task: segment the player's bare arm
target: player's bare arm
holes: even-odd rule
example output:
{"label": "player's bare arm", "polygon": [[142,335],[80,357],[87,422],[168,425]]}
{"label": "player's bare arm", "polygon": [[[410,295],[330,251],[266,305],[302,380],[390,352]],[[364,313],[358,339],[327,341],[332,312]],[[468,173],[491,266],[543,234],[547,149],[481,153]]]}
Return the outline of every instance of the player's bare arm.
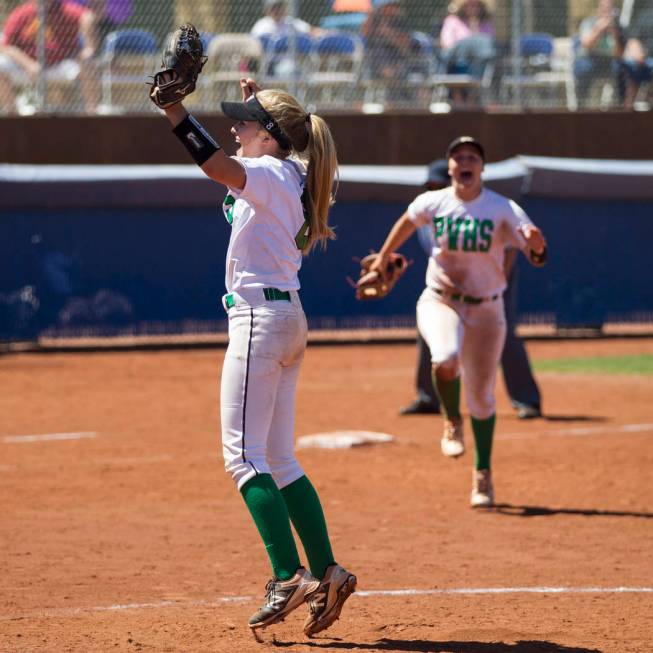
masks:
{"label": "player's bare arm", "polygon": [[98,18],[95,12],[88,10],[82,16],[80,20],[80,36],[81,40],[84,45],[79,56],[81,60],[90,59],[95,56],[99,48],[99,39],[97,31],[97,24]]}
{"label": "player's bare arm", "polygon": [[546,241],[540,229],[532,224],[523,224],[521,227],[521,231],[529,248],[536,254],[541,254],[546,247]]}
{"label": "player's bare arm", "polygon": [[547,250],[546,241],[540,229],[531,223],[525,223],[520,226],[520,230],[530,251],[529,259],[532,264],[536,266],[542,266],[546,263],[547,257]]}
{"label": "player's bare arm", "polygon": [[385,241],[378,254],[377,259],[370,268],[370,271],[375,271],[381,274],[386,268],[389,255],[404,244],[416,230],[416,225],[411,221],[405,212],[396,222],[391,229]]}
{"label": "player's bare arm", "polygon": [[37,77],[40,71],[40,66],[39,62],[33,59],[19,48],[12,45],[8,45],[4,46],[0,46],[0,53],[6,56],[24,69],[27,74],[33,79]]}
{"label": "player's bare arm", "polygon": [[240,84],[242,95],[242,100],[245,101],[250,97],[260,91],[261,87],[256,83],[254,79],[250,78],[240,78]]}

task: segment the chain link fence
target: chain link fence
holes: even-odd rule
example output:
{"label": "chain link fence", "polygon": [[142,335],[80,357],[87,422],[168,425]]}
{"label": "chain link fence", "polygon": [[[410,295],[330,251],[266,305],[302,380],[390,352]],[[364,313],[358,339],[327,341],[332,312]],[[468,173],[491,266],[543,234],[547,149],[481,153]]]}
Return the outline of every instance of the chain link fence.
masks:
{"label": "chain link fence", "polygon": [[0,0],[0,18],[4,30],[0,50],[0,115],[55,113],[122,114],[155,112],[147,96],[145,81],[157,68],[168,36],[181,22],[193,22],[203,34],[209,60],[188,103],[195,112],[215,113],[221,99],[239,98],[238,78],[253,75],[261,85],[287,88],[308,106],[321,111],[379,112],[400,110],[421,112],[615,109],[649,109],[653,50],[653,0],[626,0],[619,4],[606,0],[365,0],[74,0]]}

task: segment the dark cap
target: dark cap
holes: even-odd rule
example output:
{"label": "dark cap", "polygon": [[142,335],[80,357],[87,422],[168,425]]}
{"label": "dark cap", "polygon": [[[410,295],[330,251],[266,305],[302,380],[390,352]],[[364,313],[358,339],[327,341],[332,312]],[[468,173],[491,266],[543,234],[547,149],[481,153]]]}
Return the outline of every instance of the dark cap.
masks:
{"label": "dark cap", "polygon": [[260,103],[254,93],[244,102],[221,102],[221,106],[222,112],[228,117],[240,121],[255,121],[260,123],[279,144],[285,150],[291,150],[291,141],[283,132],[276,121],[265,109]]}
{"label": "dark cap", "polygon": [[455,150],[462,146],[467,145],[474,147],[478,152],[483,160],[485,162],[485,152],[483,147],[480,142],[471,136],[460,136],[452,141],[449,145],[446,152],[446,158],[449,159]]}
{"label": "dark cap", "polygon": [[435,185],[444,187],[449,185],[451,181],[448,169],[448,164],[446,159],[438,159],[431,162],[428,167],[428,171],[426,185]]}

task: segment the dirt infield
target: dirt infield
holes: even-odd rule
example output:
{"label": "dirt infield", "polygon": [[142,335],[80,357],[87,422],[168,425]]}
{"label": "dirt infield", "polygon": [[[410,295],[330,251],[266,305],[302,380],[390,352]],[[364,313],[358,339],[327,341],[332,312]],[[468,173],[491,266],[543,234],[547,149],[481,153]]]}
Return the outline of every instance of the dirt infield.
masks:
{"label": "dirt infield", "polygon": [[[300,459],[321,494],[338,560],[359,576],[359,587],[333,628],[309,641],[300,633],[304,609],[264,633],[266,644],[256,644],[244,625],[262,598],[269,571],[262,545],[230,479],[223,472],[219,449],[219,374],[224,350],[90,354],[10,355],[0,358],[0,651],[211,651],[221,653],[260,651],[374,651],[460,653],[532,653],[645,652],[653,649],[653,376],[539,375],[547,419],[524,422],[515,418],[500,381],[494,464],[498,509],[479,513],[468,509],[473,454],[452,462],[439,454],[440,416],[397,417],[397,408],[411,400],[415,353],[412,345],[309,347],[299,386],[297,435],[344,429],[377,431],[396,435],[395,443],[344,450],[300,450]],[[532,358],[653,352],[653,340],[529,342]]]}

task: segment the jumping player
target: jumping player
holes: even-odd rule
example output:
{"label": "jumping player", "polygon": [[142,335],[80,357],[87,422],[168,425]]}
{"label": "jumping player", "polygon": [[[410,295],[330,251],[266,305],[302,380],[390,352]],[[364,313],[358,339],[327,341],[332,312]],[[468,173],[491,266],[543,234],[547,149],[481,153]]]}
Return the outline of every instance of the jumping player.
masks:
{"label": "jumping player", "polygon": [[491,471],[491,453],[495,422],[495,389],[496,373],[506,335],[506,323],[502,295],[506,285],[504,257],[507,246],[521,249],[535,266],[543,265],[547,256],[546,243],[541,232],[516,203],[488,189],[483,188],[481,177],[485,159],[484,147],[471,136],[461,136],[450,144],[445,155],[452,182],[450,188],[422,193],[412,203],[391,229],[372,267],[382,275],[389,254],[401,246],[420,226],[429,224],[432,232],[433,244],[426,272],[426,287],[417,303],[417,326],[430,348],[434,382],[445,417],[441,448],[444,455],[454,458],[464,454],[463,422],[460,411],[460,381],[462,373],[476,448],[471,507],[489,507],[495,502]]}
{"label": "jumping player", "polygon": [[[283,620],[290,612],[307,601],[310,609],[303,630],[308,637],[329,627],[339,616],[344,603],[356,587],[356,577],[335,562],[319,497],[294,454],[294,421],[296,384],[307,341],[307,324],[300,300],[298,274],[304,253],[334,237],[328,222],[332,185],[337,167],[335,146],[327,124],[319,117],[306,112],[291,95],[279,90],[261,90],[252,79],[240,79],[243,103],[222,102],[223,113],[237,121],[231,130],[239,147],[236,157],[229,157],[180,103],[164,109],[174,131],[207,176],[229,188],[222,207],[232,229],[226,259],[226,290],[222,301],[229,318],[229,342],[221,375],[221,423],[225,469],[231,474],[258,529],[271,562],[273,577],[267,584],[265,603],[248,621],[256,639],[258,630]],[[301,540],[311,572],[302,567],[291,529],[291,521]]]}

